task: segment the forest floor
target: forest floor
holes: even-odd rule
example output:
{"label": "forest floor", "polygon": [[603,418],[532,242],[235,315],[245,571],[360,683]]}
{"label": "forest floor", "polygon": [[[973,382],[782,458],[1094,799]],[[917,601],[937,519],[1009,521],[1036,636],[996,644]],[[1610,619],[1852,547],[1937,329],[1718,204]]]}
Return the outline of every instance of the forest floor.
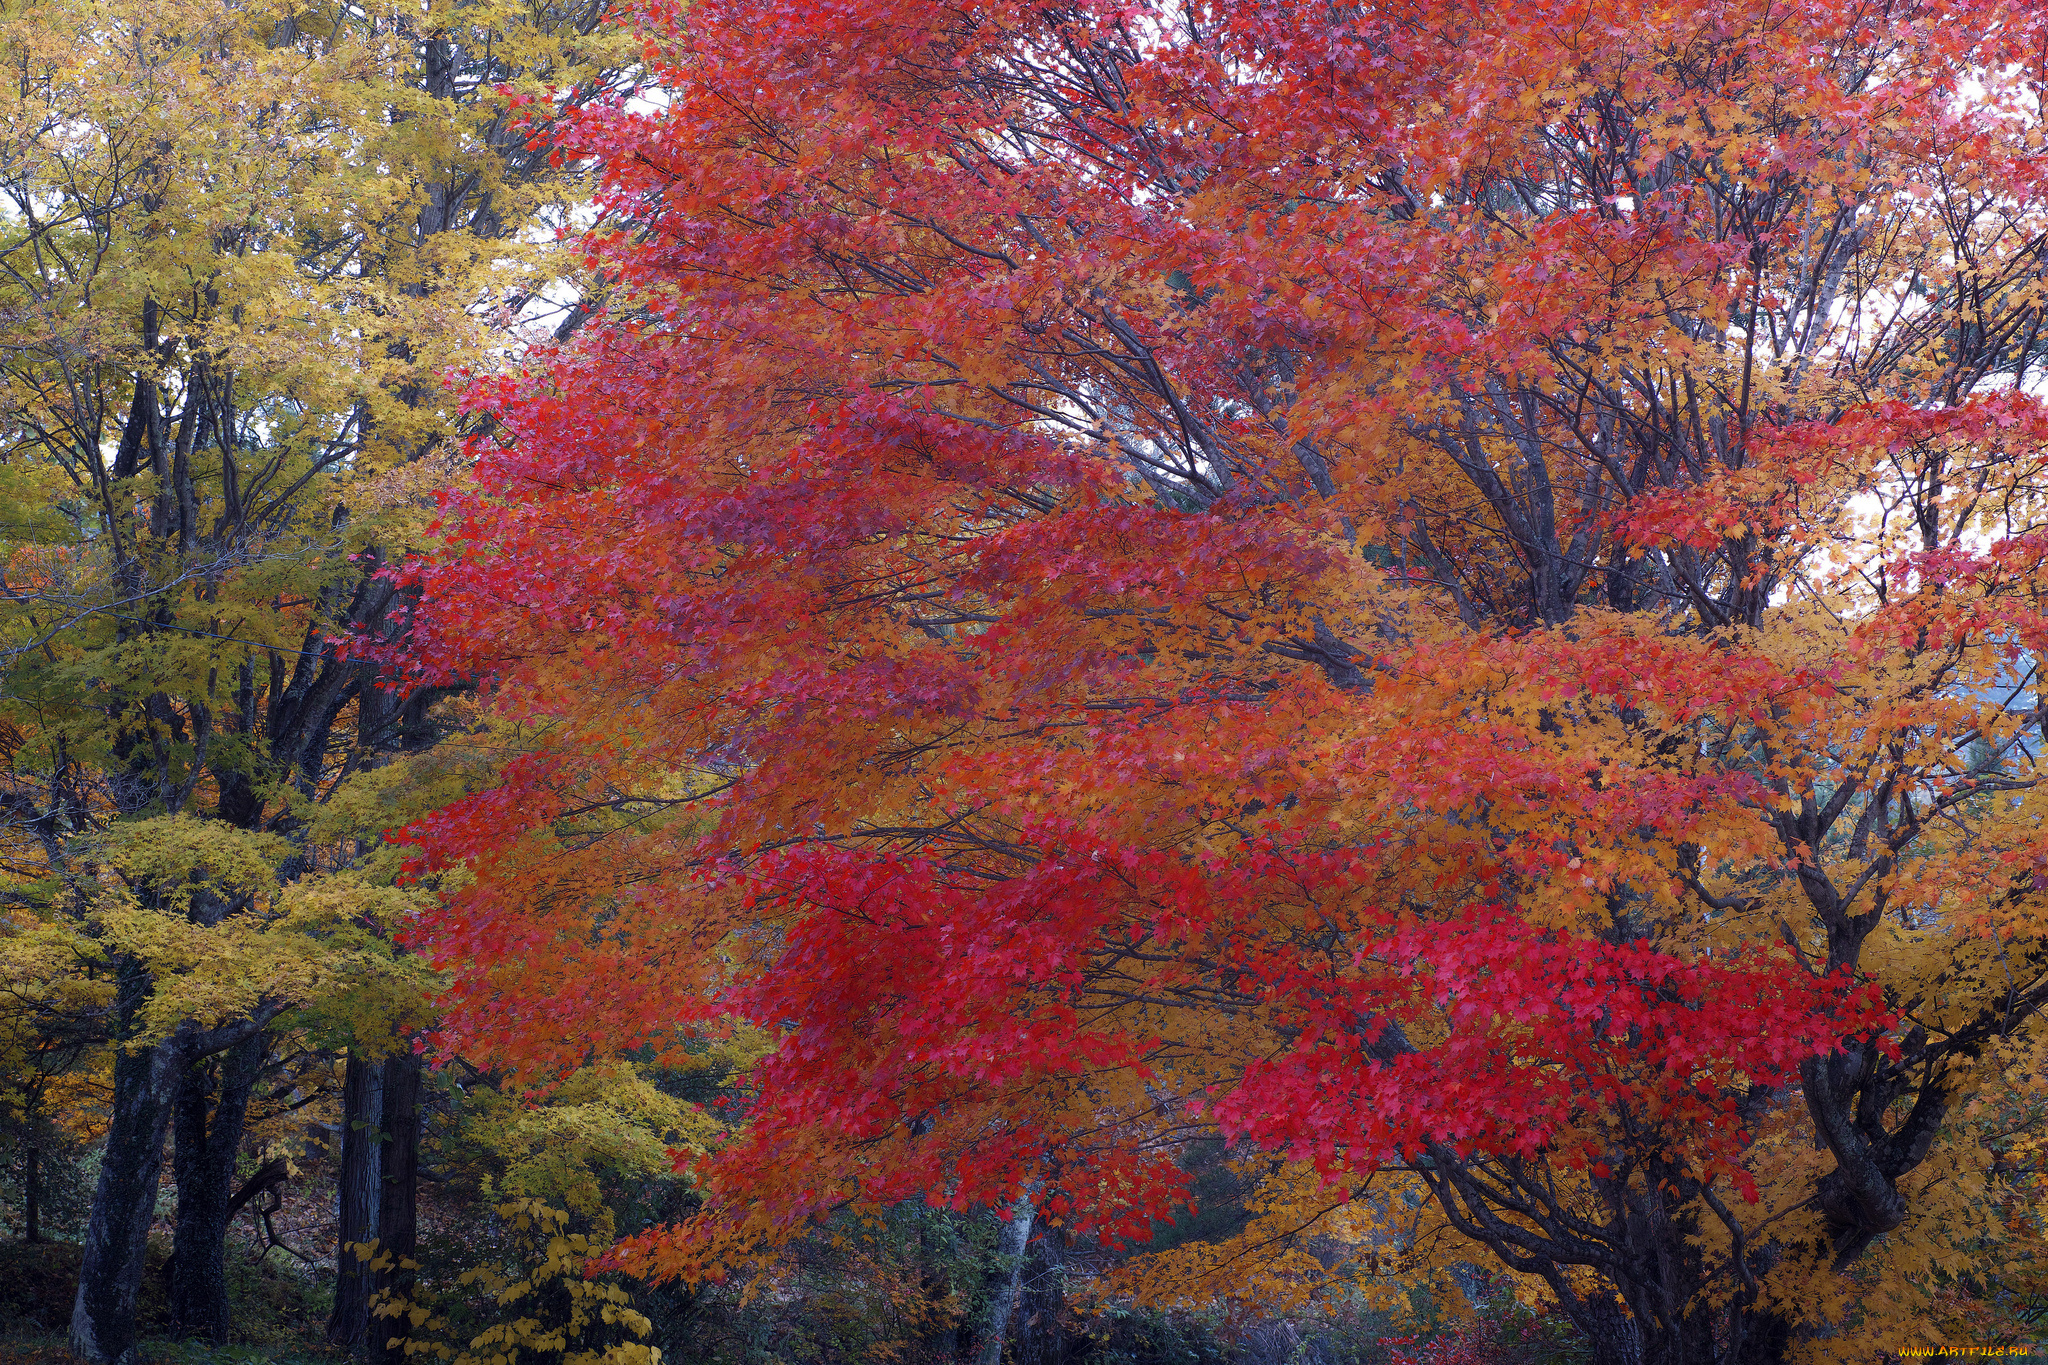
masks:
{"label": "forest floor", "polygon": [[[231,1244],[229,1258],[230,1293],[237,1317],[230,1327],[237,1340],[220,1348],[170,1340],[156,1334],[165,1326],[161,1268],[169,1247],[152,1238],[150,1275],[144,1279],[137,1307],[142,1336],[139,1365],[332,1365],[345,1357],[327,1350],[320,1337],[329,1307],[322,1280],[273,1254],[266,1262],[244,1254]],[[0,1243],[0,1365],[75,1365],[65,1342],[81,1249],[68,1242]]]}

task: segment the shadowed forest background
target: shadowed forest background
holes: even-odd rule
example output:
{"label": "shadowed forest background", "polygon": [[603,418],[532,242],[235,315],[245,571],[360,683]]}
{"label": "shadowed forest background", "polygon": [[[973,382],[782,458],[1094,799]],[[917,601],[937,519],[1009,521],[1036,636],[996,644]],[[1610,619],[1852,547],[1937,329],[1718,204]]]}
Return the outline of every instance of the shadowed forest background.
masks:
{"label": "shadowed forest background", "polygon": [[2048,16],[2031,3],[1092,4],[545,0],[0,0],[0,1360],[1097,1365],[1776,1365],[2032,1345],[2048,1310],[2042,1199],[2048,847],[2039,782],[2048,642]]}

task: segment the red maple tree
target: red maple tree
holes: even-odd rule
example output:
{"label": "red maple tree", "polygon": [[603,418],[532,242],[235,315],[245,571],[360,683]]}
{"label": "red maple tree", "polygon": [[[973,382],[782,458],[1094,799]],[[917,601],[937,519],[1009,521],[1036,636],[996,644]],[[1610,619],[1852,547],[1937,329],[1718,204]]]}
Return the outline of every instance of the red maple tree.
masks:
{"label": "red maple tree", "polygon": [[631,1265],[696,1275],[846,1202],[1016,1200],[1106,1238],[1141,1239],[1182,1194],[1182,1147],[1203,1134],[1313,1165],[1338,1205],[1375,1169],[1411,1171],[1451,1226],[1547,1286],[1605,1361],[1773,1360],[1846,1314],[1842,1270],[1874,1257],[1910,1279],[1934,1263],[1883,1247],[1966,1098],[2048,995],[2032,793],[2048,415],[2030,394],[2041,315],[2043,12],[2031,4],[1643,3],[1070,5],[706,0],[643,13],[654,101],[583,117],[561,151],[603,163],[605,217],[582,243],[610,292],[591,325],[509,377],[476,381],[475,491],[450,501],[407,662],[439,682],[482,678],[520,741],[501,781],[410,830],[427,863],[465,875],[418,937],[453,974],[446,1044],[541,1079],[598,1049],[661,1045],[732,1016],[776,1029],[743,1136],[699,1166],[712,1200],[695,1224],[642,1237]]}

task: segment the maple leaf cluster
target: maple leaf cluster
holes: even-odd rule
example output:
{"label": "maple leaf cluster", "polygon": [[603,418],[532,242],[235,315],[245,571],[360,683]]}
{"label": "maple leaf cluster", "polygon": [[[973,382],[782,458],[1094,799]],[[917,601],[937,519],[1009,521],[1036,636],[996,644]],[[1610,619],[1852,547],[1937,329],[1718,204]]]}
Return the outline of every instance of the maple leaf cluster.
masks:
{"label": "maple leaf cluster", "polygon": [[[2046,414],[2034,393],[2042,266],[2041,13],[2007,2],[1853,12],[1833,3],[1326,7],[1292,2],[1078,6],[711,0],[642,14],[654,100],[588,112],[562,135],[561,154],[602,165],[605,214],[580,245],[614,290],[607,313],[515,375],[476,380],[475,486],[444,501],[443,553],[408,570],[422,603],[401,666],[436,684],[483,680],[493,708],[539,728],[499,782],[410,827],[422,868],[462,869],[418,939],[453,976],[444,1043],[545,1080],[604,1048],[658,1047],[732,1017],[776,1031],[740,1135],[696,1168],[712,1200],[692,1226],[639,1239],[634,1267],[700,1276],[844,1203],[1015,1201],[1106,1239],[1142,1240],[1184,1193],[1183,1145],[1208,1133],[1309,1165],[1340,1190],[1378,1168],[1415,1172],[1453,1226],[1545,1282],[1591,1332],[1616,1296],[1644,1332],[1722,1332],[1730,1314],[1805,1313],[1761,1280],[1853,1261],[1908,1217],[1901,1183],[1944,1138],[1983,1041],[2047,1000],[2034,799]],[[1653,1224],[1679,1240],[1690,1290],[1631,1259]],[[1792,1161],[1780,1137],[1804,1124],[1836,1164]]]}

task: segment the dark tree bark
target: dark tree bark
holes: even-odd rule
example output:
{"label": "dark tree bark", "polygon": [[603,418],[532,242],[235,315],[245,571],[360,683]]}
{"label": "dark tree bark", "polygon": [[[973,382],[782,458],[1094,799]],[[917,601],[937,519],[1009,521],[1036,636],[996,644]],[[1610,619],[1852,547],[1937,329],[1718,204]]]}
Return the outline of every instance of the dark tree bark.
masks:
{"label": "dark tree bark", "polygon": [[40,1134],[32,1127],[27,1135],[24,1154],[23,1195],[24,1243],[35,1244],[42,1240],[40,1230]]}
{"label": "dark tree bark", "polygon": [[327,1328],[327,1339],[352,1353],[361,1355],[369,1340],[369,1305],[374,1276],[353,1249],[377,1240],[381,1185],[382,1064],[365,1057],[359,1048],[350,1050],[345,1077],[338,1163],[338,1274],[334,1306]]}
{"label": "dark tree bark", "polygon": [[[72,1350],[92,1365],[127,1365],[134,1359],[134,1323],[136,1298],[144,1269],[147,1233],[154,1214],[165,1133],[171,1114],[171,1100],[183,1069],[176,1051],[167,1044],[136,1049],[117,1048],[114,1072],[114,1103],[86,1236],[71,1327]],[[131,962],[119,968],[117,1010],[129,1033],[150,987],[147,973]]]}
{"label": "dark tree bark", "polygon": [[178,1197],[168,1303],[177,1335],[226,1345],[230,1317],[225,1268],[225,1242],[229,1223],[238,1206],[235,1199],[235,1166],[246,1124],[248,1102],[268,1052],[268,1038],[258,1033],[220,1055],[217,1061],[202,1061],[187,1069],[175,1105],[173,1170]]}
{"label": "dark tree bark", "polygon": [[114,1096],[102,1165],[87,1229],[70,1333],[72,1351],[91,1365],[131,1365],[135,1360],[135,1307],[145,1265],[148,1232],[154,1216],[167,1131],[188,1069],[197,1061],[237,1046],[266,1027],[277,1011],[267,1005],[256,1017],[204,1032],[189,1022],[162,1042],[137,1046],[128,1042],[139,1032],[140,1012],[153,986],[149,973],[131,960],[117,965]]}
{"label": "dark tree bark", "polygon": [[1645,1359],[1642,1337],[1635,1320],[1624,1313],[1619,1302],[1611,1297],[1597,1297],[1584,1300],[1580,1317],[1595,1365],[1644,1365]]}
{"label": "dark tree bark", "polygon": [[[376,1275],[377,1294],[396,1300],[410,1294],[414,1280],[413,1259],[416,1253],[417,1175],[422,1077],[420,1058],[407,1047],[386,1060],[382,1069],[382,1129],[384,1136],[378,1217],[379,1251],[390,1255],[389,1265]],[[370,1358],[385,1365],[404,1365],[405,1356],[399,1318],[381,1318],[372,1320]]]}

